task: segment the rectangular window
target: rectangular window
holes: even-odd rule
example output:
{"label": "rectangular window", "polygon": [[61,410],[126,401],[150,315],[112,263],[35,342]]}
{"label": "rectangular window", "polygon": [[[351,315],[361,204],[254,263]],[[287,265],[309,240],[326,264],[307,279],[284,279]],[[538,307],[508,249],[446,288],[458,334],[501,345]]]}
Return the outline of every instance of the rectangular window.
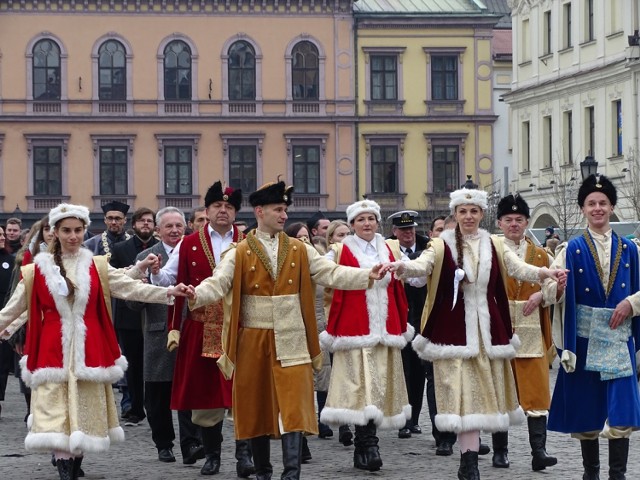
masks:
{"label": "rectangular window", "polygon": [[386,146],[371,146],[372,188],[372,193],[397,193],[398,189],[397,182],[398,160],[398,146],[394,145]]}
{"label": "rectangular window", "polygon": [[294,188],[296,193],[316,194],[320,193],[320,146],[293,146],[293,153]]}
{"label": "rectangular window", "polygon": [[192,195],[192,146],[164,146],[165,190],[165,195]]}
{"label": "rectangular window", "polygon": [[34,195],[39,196],[58,196],[62,194],[62,147],[40,146],[33,147],[34,189]]}
{"label": "rectangular window", "polygon": [[570,2],[563,5],[564,27],[564,43],[563,41],[564,48],[569,48],[573,46],[572,41],[572,6]]}
{"label": "rectangular window", "polygon": [[547,116],[543,118],[543,168],[550,168],[552,165],[552,116]]}
{"label": "rectangular window", "polygon": [[594,4],[593,0],[585,0],[585,41],[588,42],[594,40]]}
{"label": "rectangular window", "polygon": [[100,195],[128,195],[128,156],[126,147],[114,146],[101,146],[99,150],[100,176]]}
{"label": "rectangular window", "polygon": [[587,155],[593,156],[595,148],[595,122],[594,107],[593,106],[585,108],[585,117],[586,143]]}
{"label": "rectangular window", "polygon": [[543,52],[545,55],[551,53],[552,49],[551,45],[552,41],[552,22],[551,11],[545,11],[544,14],[544,36],[543,41],[544,43],[543,48]]}
{"label": "rectangular window", "polygon": [[454,55],[431,55],[432,100],[458,100],[458,56]]}
{"label": "rectangular window", "polygon": [[397,56],[391,55],[371,55],[370,59],[371,63],[370,78],[371,76],[371,100],[397,100]]}
{"label": "rectangular window", "polygon": [[459,146],[433,146],[433,189],[434,193],[446,193],[454,191],[459,188],[460,181],[459,166]]}
{"label": "rectangular window", "polygon": [[529,31],[529,21],[530,20],[526,19],[522,21],[522,32],[520,40],[521,48],[520,54],[521,62],[526,62],[531,60],[530,44]]}
{"label": "rectangular window", "polygon": [[566,111],[563,115],[563,123],[564,151],[564,164],[569,164],[573,163],[573,128],[572,111]]}
{"label": "rectangular window", "polygon": [[622,115],[622,105],[621,100],[613,101],[613,109],[614,123],[613,121],[614,129],[613,133],[614,145],[613,152],[614,156],[619,156],[623,155],[622,128],[622,124],[623,120]]}
{"label": "rectangular window", "polygon": [[257,153],[255,145],[231,145],[229,148],[229,183],[232,188],[236,189],[240,189],[244,192],[252,192],[257,189],[256,180],[256,163]]}
{"label": "rectangular window", "polygon": [[523,122],[522,127],[522,168],[524,172],[530,172],[530,122]]}

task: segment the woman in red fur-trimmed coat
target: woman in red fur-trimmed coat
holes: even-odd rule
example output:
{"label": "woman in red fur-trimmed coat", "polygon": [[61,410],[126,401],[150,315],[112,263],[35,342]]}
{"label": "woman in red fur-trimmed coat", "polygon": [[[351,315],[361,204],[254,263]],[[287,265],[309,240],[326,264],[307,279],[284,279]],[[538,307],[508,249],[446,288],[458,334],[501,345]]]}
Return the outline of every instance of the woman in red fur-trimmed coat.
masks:
{"label": "woman in red fur-trimmed coat", "polygon": [[[327,329],[319,336],[323,349],[333,353],[333,363],[327,400],[321,414],[321,421],[328,424],[341,425],[351,423],[356,424],[354,460],[354,467],[371,471],[379,470],[382,465],[378,447],[377,428],[397,429],[404,426],[411,413],[403,373],[401,350],[413,337],[413,327],[407,324],[408,307],[403,285],[392,275],[388,275],[366,290],[334,290],[329,312]],[[328,254],[333,261],[346,266],[368,268],[394,260],[392,252],[381,235],[376,233],[380,220],[380,208],[375,201],[363,200],[349,206],[346,213],[355,234],[345,238],[339,249],[333,250]]]}
{"label": "woman in red fur-trimmed coat", "polygon": [[108,450],[111,441],[124,441],[124,433],[119,423],[111,385],[123,376],[128,364],[118,345],[110,315],[110,297],[157,303],[169,303],[174,290],[149,285],[130,277],[143,275],[152,258],[127,272],[110,267],[104,257],[94,257],[90,251],[81,247],[85,231],[90,222],[88,209],[83,206],[62,204],[50,211],[49,218],[55,237],[49,252],[35,256],[34,263],[23,268],[23,278],[6,306],[0,313],[0,329],[4,328],[27,310],[29,315],[26,344],[21,362],[23,381],[32,388],[31,414],[28,421],[29,431],[25,440],[25,448],[29,451],[54,452],[61,480],[77,478],[84,452],[102,452]]}

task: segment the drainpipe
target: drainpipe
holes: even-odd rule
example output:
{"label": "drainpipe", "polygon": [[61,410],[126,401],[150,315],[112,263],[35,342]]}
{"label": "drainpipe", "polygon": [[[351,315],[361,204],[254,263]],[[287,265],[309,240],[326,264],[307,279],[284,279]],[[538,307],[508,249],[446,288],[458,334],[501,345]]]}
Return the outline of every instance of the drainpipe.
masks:
{"label": "drainpipe", "polygon": [[356,17],[354,14],[353,21],[354,43],[354,56],[355,74],[354,78],[355,86],[354,92],[355,102],[355,110],[354,114],[355,124],[354,132],[355,160],[355,201],[360,200],[359,175],[359,161],[360,157],[359,152],[359,83],[359,64],[358,60],[359,56],[358,47],[358,22]]}

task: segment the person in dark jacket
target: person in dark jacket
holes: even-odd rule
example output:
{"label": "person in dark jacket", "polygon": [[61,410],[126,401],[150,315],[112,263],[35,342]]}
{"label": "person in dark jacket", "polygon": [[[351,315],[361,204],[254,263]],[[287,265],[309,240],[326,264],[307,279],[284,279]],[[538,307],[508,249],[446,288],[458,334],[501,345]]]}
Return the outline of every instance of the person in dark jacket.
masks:
{"label": "person in dark jacket", "polygon": [[[403,367],[409,401],[412,407],[412,414],[403,428],[399,429],[398,438],[409,438],[414,434],[421,434],[422,430],[418,422],[423,402],[425,386],[425,370],[424,363],[412,348],[410,343],[402,349]],[[392,222],[392,234],[391,239],[397,239],[402,253],[411,259],[416,258],[426,248],[429,241],[428,237],[416,233],[418,212],[405,210],[394,213],[387,218]],[[415,331],[420,331],[420,323],[427,292],[426,287],[416,288],[405,284],[405,291],[409,307],[408,322],[414,327]]]}

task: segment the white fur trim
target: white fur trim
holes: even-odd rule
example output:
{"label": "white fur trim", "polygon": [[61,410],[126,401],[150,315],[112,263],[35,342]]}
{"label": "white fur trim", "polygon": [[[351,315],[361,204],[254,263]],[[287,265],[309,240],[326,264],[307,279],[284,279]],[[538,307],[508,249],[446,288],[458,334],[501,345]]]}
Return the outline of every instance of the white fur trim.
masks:
{"label": "white fur trim", "polygon": [[[478,270],[476,279],[470,256],[464,256],[463,267],[469,281],[464,283],[462,287],[464,294],[466,341],[466,345],[447,345],[435,344],[426,339],[414,344],[414,348],[421,358],[428,360],[448,358],[471,358],[479,355],[479,341],[481,340],[489,358],[514,358],[516,354],[516,347],[519,343],[519,339],[511,339],[510,343],[505,345],[492,345],[491,324],[487,299],[488,293],[488,284],[490,276],[492,263],[492,247],[490,235],[485,230],[480,230]],[[453,259],[457,259],[457,250],[454,230],[445,230],[440,237],[450,249]],[[477,336],[480,329],[480,338]]]}
{"label": "white fur trim", "polygon": [[85,223],[85,228],[89,226],[91,222],[90,219],[90,213],[88,208],[82,205],[77,205],[61,203],[50,211],[49,216],[49,223],[52,228],[61,220],[67,218],[77,218]]}
{"label": "white fur trim", "polygon": [[350,223],[359,215],[363,213],[373,213],[376,217],[377,221],[380,222],[381,220],[380,208],[379,204],[374,201],[366,199],[354,203],[347,207],[346,212],[347,218],[347,222]]}
{"label": "white fur trim", "polygon": [[466,205],[470,204],[479,206],[482,210],[486,210],[488,205],[487,200],[487,192],[482,190],[461,188],[450,193],[450,200],[449,207],[452,213],[453,213],[456,207],[460,205]]}
{"label": "white fur trim", "polygon": [[403,334],[403,336],[407,343],[412,341],[415,335],[415,331],[414,327],[410,324],[407,324],[407,329]]}
{"label": "white fur trim", "polygon": [[52,450],[70,451],[69,444],[69,436],[65,434],[61,433],[48,432],[36,433],[29,432],[25,438],[24,444],[27,451],[34,452],[40,452],[51,453]]}
{"label": "white fur trim", "polygon": [[461,416],[453,414],[437,414],[435,418],[435,422],[438,429],[442,431],[452,431],[456,433],[478,430],[482,430],[489,432],[507,431],[511,425],[521,424],[525,418],[524,413],[520,407],[516,410],[506,413],[482,414],[473,414]]}
{"label": "white fur trim", "polygon": [[32,426],[33,422],[33,415],[34,414],[30,413],[27,418],[27,430],[30,430]]}
{"label": "white fur trim", "polygon": [[74,431],[69,438],[69,450],[73,453],[91,452],[96,453],[108,451],[110,446],[110,440],[109,436],[101,437],[86,434],[80,431]]}
{"label": "white fur trim", "polygon": [[27,367],[28,355],[25,355],[20,358],[19,363],[21,371],[21,378],[28,387],[32,387],[32,373]]}
{"label": "white fur trim", "polygon": [[338,425],[346,424],[365,425],[372,420],[376,426],[381,429],[398,429],[403,427],[411,416],[411,405],[406,405],[402,408],[402,412],[386,418],[382,412],[377,406],[369,405],[362,410],[356,410],[340,408],[336,408],[325,406],[322,411],[320,421],[325,424]]}
{"label": "white fur trim", "polygon": [[120,443],[125,441],[125,434],[123,428],[119,426],[108,430],[108,434],[109,438],[112,443]]}
{"label": "white fur trim", "polygon": [[[372,288],[365,290],[365,294],[369,324],[369,334],[357,336],[334,336],[325,331],[320,334],[320,341],[322,349],[332,352],[340,350],[346,350],[371,347],[380,344],[393,348],[402,349],[413,337],[413,333],[409,333],[410,324],[407,327],[407,331],[399,335],[389,334],[386,329],[389,305],[388,293],[387,289],[391,281],[391,277],[388,273],[383,279],[375,282]],[[379,263],[386,263],[390,261],[390,253],[384,238],[380,234],[376,234],[375,243],[379,258],[375,259],[364,254],[358,245],[354,236],[346,237],[343,243],[355,257],[360,267],[369,269]]]}

